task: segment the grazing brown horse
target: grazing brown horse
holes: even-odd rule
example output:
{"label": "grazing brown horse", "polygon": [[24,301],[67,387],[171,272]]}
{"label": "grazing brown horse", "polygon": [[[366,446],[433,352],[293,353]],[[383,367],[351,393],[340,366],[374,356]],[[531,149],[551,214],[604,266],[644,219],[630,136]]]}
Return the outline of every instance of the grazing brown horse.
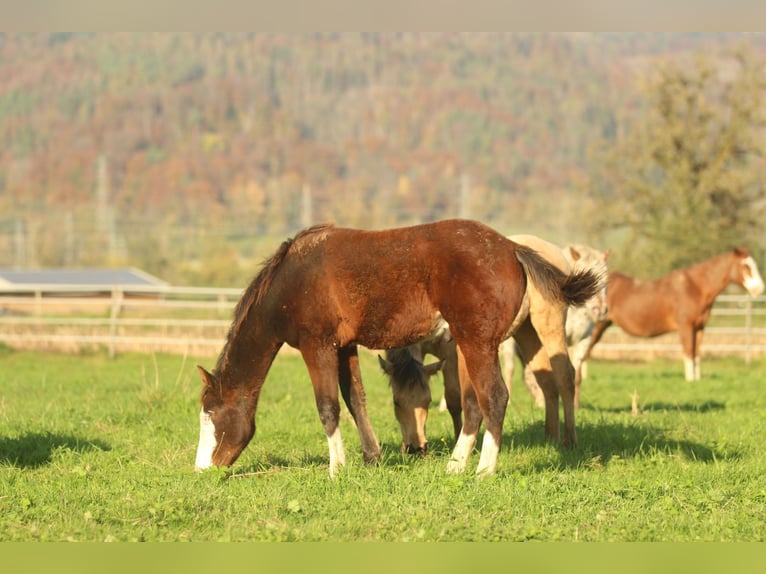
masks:
{"label": "grazing brown horse", "polygon": [[700,348],[704,328],[709,318],[715,298],[730,284],[740,285],[753,297],[760,295],[764,289],[764,283],[754,260],[746,248],[736,248],[731,251],[701,262],[690,267],[672,271],[663,277],[651,280],[639,279],[615,272],[609,274],[607,289],[608,314],[606,319],[598,323],[594,329],[587,356],[609,326],[614,322],[628,334],[639,337],[652,337],[675,331],[679,331],[684,359],[686,381],[700,380]]}
{"label": "grazing brown horse", "polygon": [[[603,291],[605,280],[605,267],[598,266],[572,269],[559,248],[552,244],[535,236],[511,236],[512,240],[535,250],[570,279],[570,286],[563,298],[554,301],[541,295],[533,277],[528,283],[524,307],[516,322],[517,328],[511,333],[519,348],[522,359],[539,382],[546,408],[545,436],[549,438],[559,439],[559,395],[564,406],[565,422],[564,444],[576,443],[574,420],[573,367],[568,357],[565,324],[568,306],[583,304]],[[406,348],[387,351],[385,359],[379,358],[382,369],[389,375],[395,404],[395,414],[402,430],[403,441],[402,450],[412,453],[424,453],[427,448],[425,425],[431,398],[429,378],[444,364],[445,401],[452,416],[456,432],[460,429],[460,404],[456,401],[458,382],[455,368],[457,349],[446,328],[440,328],[425,339]],[[423,356],[428,353],[442,359],[442,363],[423,366]]]}
{"label": "grazing brown horse", "polygon": [[445,320],[458,347],[464,423],[447,470],[457,473],[465,469],[483,419],[485,430],[477,473],[491,473],[495,470],[508,394],[500,373],[497,347],[513,330],[524,300],[528,276],[542,297],[563,302],[570,279],[532,250],[517,244],[483,224],[468,220],[450,220],[377,232],[339,228],[329,225],[313,226],[282,244],[247,288],[235,309],[233,322],[213,374],[199,367],[203,382],[200,417],[200,435],[196,459],[197,468],[232,465],[253,437],[259,395],[273,360],[284,342],[300,350],[313,384],[317,408],[328,439],[331,477],[346,460],[339,429],[338,386],[357,426],[366,463],[380,458],[380,447],[368,418],[357,352],[357,344],[377,350],[407,346],[428,335]]}

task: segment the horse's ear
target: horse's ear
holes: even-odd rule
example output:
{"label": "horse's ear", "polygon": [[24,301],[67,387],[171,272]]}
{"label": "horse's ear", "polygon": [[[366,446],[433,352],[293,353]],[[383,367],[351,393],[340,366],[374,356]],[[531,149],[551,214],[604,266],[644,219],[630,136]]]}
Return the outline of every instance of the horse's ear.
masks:
{"label": "horse's ear", "polygon": [[197,364],[197,367],[200,373],[203,383],[207,387],[213,387],[214,376],[201,366]]}
{"label": "horse's ear", "polygon": [[747,248],[741,247],[735,247],[733,250],[736,255],[740,257],[744,258],[749,256],[749,251]]}
{"label": "horse's ear", "polygon": [[568,246],[573,261],[577,261],[581,258],[581,254],[572,246]]}
{"label": "horse's ear", "polygon": [[442,369],[445,363],[445,360],[440,360],[440,361],[426,365],[424,365],[423,369],[425,374],[430,377],[435,374]]}
{"label": "horse's ear", "polygon": [[393,376],[394,364],[389,361],[378,355],[378,360],[381,368],[384,372],[390,376]]}

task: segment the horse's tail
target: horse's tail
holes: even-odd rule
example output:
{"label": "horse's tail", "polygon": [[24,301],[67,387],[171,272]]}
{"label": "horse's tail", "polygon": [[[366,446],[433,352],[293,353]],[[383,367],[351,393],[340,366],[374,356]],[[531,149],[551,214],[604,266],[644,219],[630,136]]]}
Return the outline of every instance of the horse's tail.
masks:
{"label": "horse's tail", "polygon": [[515,253],[517,259],[522,266],[527,277],[547,300],[562,302],[568,305],[577,306],[583,305],[587,300],[595,296],[605,285],[606,277],[603,273],[591,268],[582,268],[576,267],[569,275],[554,265],[533,249],[517,243]]}

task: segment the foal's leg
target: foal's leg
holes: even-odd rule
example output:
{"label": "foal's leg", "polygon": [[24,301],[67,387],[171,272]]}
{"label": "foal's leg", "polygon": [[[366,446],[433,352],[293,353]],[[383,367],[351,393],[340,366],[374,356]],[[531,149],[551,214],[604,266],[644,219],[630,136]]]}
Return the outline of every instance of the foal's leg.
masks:
{"label": "foal's leg", "polygon": [[528,318],[521,325],[514,336],[520,349],[525,367],[525,371],[530,370],[532,371],[544,398],[545,410],[545,426],[544,437],[558,441],[560,437],[559,420],[559,395],[553,374],[553,370],[548,356],[540,340]]}
{"label": "foal's leg", "polygon": [[563,445],[573,447],[577,445],[575,422],[574,393],[574,369],[569,357],[566,343],[565,324],[567,307],[558,308],[549,304],[535,306],[533,303],[530,307],[530,318],[532,325],[540,340],[550,361],[555,383],[563,404],[565,429]]}
{"label": "foal's leg", "polygon": [[525,364],[523,370],[523,379],[525,384],[534,400],[537,407],[545,407],[545,397],[536,375],[534,371],[529,364]]}
{"label": "foal's leg", "polygon": [[458,357],[456,345],[454,341],[450,341],[440,345],[438,357],[445,361],[442,371],[444,383],[444,397],[447,409],[451,416],[453,424],[454,436],[457,441],[462,427],[462,418],[461,391],[458,362]]}
{"label": "foal's leg", "polygon": [[339,364],[337,351],[333,347],[327,348],[300,348],[314,388],[315,398],[320,419],[324,427],[328,441],[329,453],[329,470],[330,478],[334,477],[339,467],[345,465],[345,452],[343,447],[339,425],[340,416],[340,406],[338,397]]}
{"label": "foal's leg", "polygon": [[366,399],[363,386],[358,356],[357,346],[351,346],[338,349],[338,365],[339,385],[345,403],[355,421],[360,438],[364,461],[369,464],[379,462],[381,454],[380,446],[370,422],[366,409]]}
{"label": "foal's leg", "polygon": [[575,385],[574,396],[574,402],[575,408],[579,408],[580,404],[579,398],[582,380],[586,377],[586,367],[587,363],[583,360],[590,346],[590,342],[587,338],[580,341],[570,349],[570,357],[575,373],[575,377],[574,381]]}
{"label": "foal's leg", "polygon": [[463,415],[463,423],[447,467],[448,472],[456,474],[464,471],[467,465],[467,461],[476,443],[479,428],[483,418],[469,373],[466,369],[465,360],[459,345],[457,351],[459,374],[459,383],[461,391],[461,400]]}
{"label": "foal's leg", "polygon": [[[455,470],[463,470],[470,450],[463,450],[469,443],[472,448],[475,443],[481,418],[475,413],[476,405],[485,420],[485,428],[480,459],[476,474],[489,475],[495,472],[502,435],[502,427],[508,400],[508,391],[502,379],[497,348],[461,348],[458,342],[460,362],[461,386],[464,379],[469,379],[473,388],[477,405],[464,402],[464,424],[452,458],[463,465]],[[467,393],[464,385],[464,398]],[[454,470],[450,466],[447,470]]]}
{"label": "foal's leg", "polygon": [[515,365],[516,345],[513,338],[508,338],[500,344],[500,353],[503,359],[503,378],[509,392],[509,400],[512,395],[513,378],[515,371]]}

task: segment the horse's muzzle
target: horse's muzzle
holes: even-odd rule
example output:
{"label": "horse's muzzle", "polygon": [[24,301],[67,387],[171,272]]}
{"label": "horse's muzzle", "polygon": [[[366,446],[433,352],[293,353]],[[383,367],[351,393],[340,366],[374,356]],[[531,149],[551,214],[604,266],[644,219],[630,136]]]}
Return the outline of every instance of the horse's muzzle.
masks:
{"label": "horse's muzzle", "polygon": [[412,455],[416,455],[423,456],[427,453],[428,447],[428,443],[426,443],[421,447],[408,444],[404,445],[402,450],[408,454]]}

